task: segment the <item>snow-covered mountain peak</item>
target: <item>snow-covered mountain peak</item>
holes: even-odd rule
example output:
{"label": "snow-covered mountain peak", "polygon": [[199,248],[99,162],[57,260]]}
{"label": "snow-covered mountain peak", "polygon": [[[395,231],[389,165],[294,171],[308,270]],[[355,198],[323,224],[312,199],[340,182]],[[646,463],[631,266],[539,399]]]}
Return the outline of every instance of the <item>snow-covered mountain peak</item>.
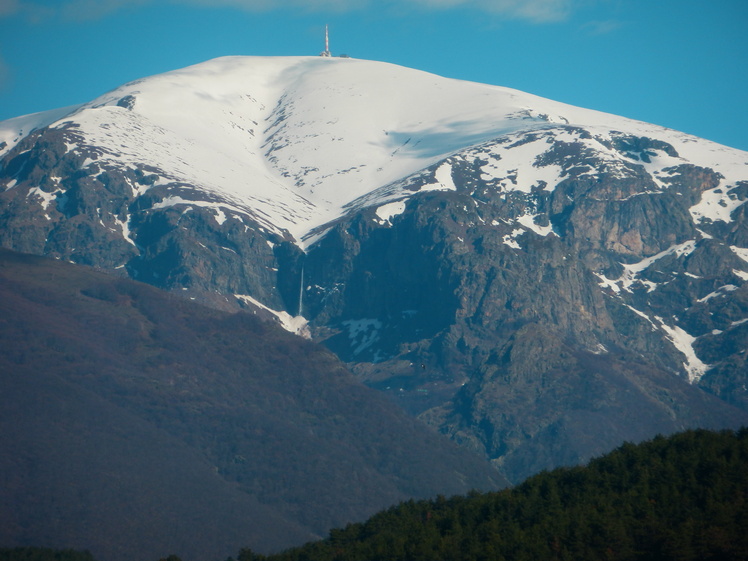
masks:
{"label": "snow-covered mountain peak", "polygon": [[126,84],[74,110],[61,119],[58,113],[40,114],[19,133],[19,123],[7,122],[3,136],[7,150],[33,128],[58,122],[53,126],[74,123],[81,134],[80,142],[104,152],[101,159],[162,170],[162,181],[187,183],[215,194],[239,213],[253,208],[274,229],[287,230],[299,240],[306,232],[338,216],[346,204],[379,187],[413,173],[455,151],[516,129],[548,125],[547,108],[541,107],[542,116],[532,116],[531,96],[503,88],[453,80],[389,64],[362,60],[316,57],[225,57]]}
{"label": "snow-covered mountain peak", "polygon": [[[210,193],[211,205],[220,202],[224,211],[251,215],[273,231],[287,231],[299,242],[314,229],[342,215],[353,200],[377,204],[378,197],[371,194],[466,148],[510,134],[569,125],[582,126],[605,136],[613,129],[688,143],[673,131],[594,111],[577,108],[506,88],[456,80],[381,62],[342,58],[314,57],[226,57],[131,82],[69,112],[62,119],[57,111],[0,123],[0,145],[7,151],[32,129],[47,125],[70,128],[73,123],[78,147],[96,147],[99,167],[108,163],[158,171],[159,184],[186,184],[198,191]],[[185,203],[184,193],[160,204]]]}
{"label": "snow-covered mountain peak", "polygon": [[[0,246],[120,273],[211,306],[278,319],[286,328],[322,341],[366,382],[381,388],[440,431],[481,450],[517,481],[529,467],[543,469],[614,446],[610,436],[631,438],[697,423],[746,418],[729,404],[747,408],[748,284],[748,154],[663,127],[559,103],[507,88],[454,80],[385,63],[330,57],[227,57],[132,82],[80,106],[0,122]],[[79,296],[119,303],[130,298],[118,290],[83,290]],[[530,451],[540,442],[550,453]],[[631,411],[645,412],[632,423]]]}

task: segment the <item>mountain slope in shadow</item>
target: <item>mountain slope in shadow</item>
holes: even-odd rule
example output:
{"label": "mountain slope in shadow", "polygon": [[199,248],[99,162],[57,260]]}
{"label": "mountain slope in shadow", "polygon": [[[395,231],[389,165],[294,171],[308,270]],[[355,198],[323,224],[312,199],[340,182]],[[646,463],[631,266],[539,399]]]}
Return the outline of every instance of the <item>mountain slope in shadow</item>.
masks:
{"label": "mountain slope in shadow", "polygon": [[359,384],[330,352],[245,313],[232,314],[206,308],[142,284],[66,263],[2,250],[0,254],[0,440],[0,469],[4,483],[0,488],[1,544],[86,548],[105,561],[154,557],[173,551],[186,559],[228,554],[247,544],[260,551],[273,551],[320,535],[333,526],[359,520],[404,498],[463,493],[471,489],[495,489],[506,484],[487,463],[416,422],[380,394]]}

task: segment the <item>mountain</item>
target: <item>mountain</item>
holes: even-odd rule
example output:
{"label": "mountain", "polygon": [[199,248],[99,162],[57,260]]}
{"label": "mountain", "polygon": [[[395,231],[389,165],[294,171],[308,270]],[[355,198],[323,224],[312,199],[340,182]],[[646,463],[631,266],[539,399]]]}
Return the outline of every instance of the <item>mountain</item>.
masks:
{"label": "mountain", "polygon": [[745,202],[748,195],[748,154],[658,126],[555,102],[511,89],[448,79],[384,63],[322,57],[227,57],[127,84],[84,105],[0,122],[0,244],[11,249],[99,267],[225,310],[245,309],[276,318],[289,329],[327,345],[363,380],[459,443],[488,457],[512,482],[540,470],[580,462],[620,444],[693,427],[736,427],[748,422],[748,233]]}
{"label": "mountain", "polygon": [[173,552],[186,560],[224,558],[245,545],[264,553],[299,544],[407,498],[499,488],[507,484],[484,458],[469,453],[406,414],[385,397],[357,381],[329,351],[248,313],[231,313],[208,308],[143,284],[84,267],[2,249],[0,257],[0,544],[5,547],[30,546],[87,549],[101,560],[158,559]]}

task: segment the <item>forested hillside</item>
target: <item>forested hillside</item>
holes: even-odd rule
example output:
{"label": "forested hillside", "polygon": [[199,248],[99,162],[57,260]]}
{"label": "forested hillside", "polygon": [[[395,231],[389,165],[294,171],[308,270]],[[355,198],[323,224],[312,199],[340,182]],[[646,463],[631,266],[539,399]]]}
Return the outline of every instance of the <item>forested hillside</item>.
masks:
{"label": "forested hillside", "polygon": [[[427,501],[410,501],[380,513],[363,523],[332,531],[327,539],[269,557],[266,561],[447,560],[453,561],[506,560],[614,560],[643,559],[748,560],[748,429],[737,432],[688,431],[669,438],[659,437],[640,445],[626,444],[584,467],[564,468],[538,474],[512,490],[447,499],[443,497]],[[244,549],[239,558],[246,560],[258,558]]]}
{"label": "forested hillside", "polygon": [[[237,561],[489,561],[700,560],[741,561],[748,557],[748,428],[735,432],[689,431],[666,438],[661,436],[640,445],[627,444],[583,467],[561,468],[534,476],[515,488],[491,493],[405,502],[379,513],[367,521],[329,532],[329,538],[271,556],[260,555],[247,548],[238,551]],[[88,552],[56,551],[45,549],[21,548],[0,550],[0,561],[93,561]],[[160,561],[181,561],[177,555],[164,555]]]}
{"label": "forested hillside", "polygon": [[48,548],[32,547],[19,547],[15,548],[0,548],[0,561],[94,561],[94,558],[89,551],[80,551],[67,549],[61,550],[57,550]]}

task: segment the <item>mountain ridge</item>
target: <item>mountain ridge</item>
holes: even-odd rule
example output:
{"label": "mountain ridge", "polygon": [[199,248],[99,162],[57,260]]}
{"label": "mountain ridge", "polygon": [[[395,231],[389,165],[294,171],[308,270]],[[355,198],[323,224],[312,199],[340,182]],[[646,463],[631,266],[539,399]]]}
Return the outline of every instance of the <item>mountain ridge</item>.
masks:
{"label": "mountain ridge", "polygon": [[654,125],[562,104],[506,88],[450,80],[403,67],[353,59],[227,57],[125,85],[40,128],[42,115],[1,123],[0,244],[9,248],[100,267],[226,310],[246,309],[273,315],[334,351],[359,377],[456,440],[483,453],[513,481],[535,470],[582,461],[617,445],[620,438],[640,438],[696,426],[731,427],[747,422],[748,276],[748,154]]}
{"label": "mountain ridge", "polygon": [[[457,152],[500,137],[561,125],[580,125],[608,130],[611,124],[634,132],[677,140],[681,150],[692,141],[711,151],[710,162],[721,152],[725,157],[724,169],[731,167],[729,149],[660,127],[591,110],[582,109],[506,88],[448,79],[394,65],[372,61],[318,57],[223,57],[182,69],[131,82],[71,111],[59,110],[4,122],[0,129],[0,141],[5,142],[0,158],[34,127],[76,128],[85,135],[79,142],[96,146],[82,167],[93,164],[98,158],[115,160],[121,165],[144,164],[167,175],[155,182],[189,183],[211,192],[231,211],[253,215],[277,233],[290,229],[297,243],[307,247],[315,238],[301,242],[314,229],[345,215],[345,208],[375,190],[404,179]],[[189,202],[177,195],[159,202],[163,205]],[[219,204],[214,205],[217,219],[222,220]],[[67,150],[75,150],[75,141],[67,141]],[[401,81],[407,84],[407,95],[398,85]],[[147,138],[164,137],[149,143]]]}

